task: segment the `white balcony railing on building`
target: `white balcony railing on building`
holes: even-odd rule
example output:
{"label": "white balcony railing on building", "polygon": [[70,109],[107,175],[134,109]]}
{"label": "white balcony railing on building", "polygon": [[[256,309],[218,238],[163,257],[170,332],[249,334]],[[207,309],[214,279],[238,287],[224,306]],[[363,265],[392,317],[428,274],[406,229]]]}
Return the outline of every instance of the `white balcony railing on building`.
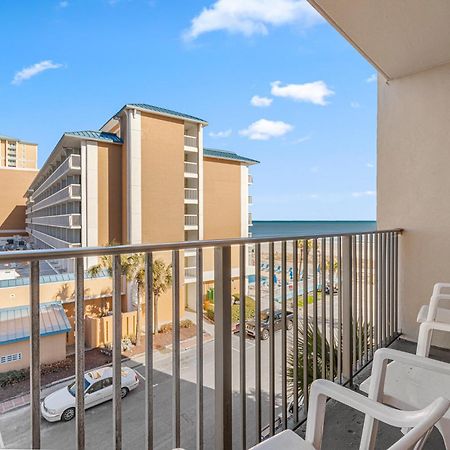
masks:
{"label": "white balcony railing on building", "polygon": [[253,204],[253,197],[249,195],[248,198],[248,203],[249,205]]}
{"label": "white balcony railing on building", "polygon": [[53,248],[68,248],[80,245],[76,243],[71,243],[66,241],[47,234],[34,229],[33,228],[32,233],[33,237],[37,239],[47,245]]}
{"label": "white balcony railing on building", "polygon": [[248,225],[251,226],[253,225],[252,217],[252,213],[248,213]]}
{"label": "white balcony railing on building", "polygon": [[196,164],[198,163],[185,161],[184,164],[184,172],[187,174],[198,174],[198,165]]}
{"label": "white balcony railing on building", "polygon": [[250,173],[248,176],[248,184],[253,184],[253,177]]}
{"label": "white balcony railing on building", "polygon": [[56,170],[49,175],[35,191],[32,196],[34,197],[45,191],[49,187],[57,181],[62,177],[72,172],[77,172],[81,170],[81,156],[73,154],[68,157]]}
{"label": "white balcony railing on building", "polygon": [[185,217],[185,226],[198,226],[198,216],[196,215],[190,214],[186,214]]}
{"label": "white balcony railing on building", "polygon": [[184,189],[185,195],[185,200],[192,201],[197,201],[198,199],[198,190],[195,188],[186,188]]}
{"label": "white balcony railing on building", "polygon": [[184,271],[185,273],[185,277],[188,278],[195,278],[196,276],[197,271],[196,267],[186,267]]}
{"label": "white balcony railing on building", "polygon": [[36,217],[32,218],[33,225],[46,225],[55,227],[70,228],[81,228],[81,214],[67,214],[65,215],[59,215]]}
{"label": "white balcony railing on building", "polygon": [[188,147],[195,148],[197,149],[197,138],[194,136],[189,136],[185,135],[184,138],[184,145]]}
{"label": "white balcony railing on building", "polygon": [[[116,449],[134,447],[147,448],[247,448],[288,427],[296,429],[305,417],[309,388],[314,379],[323,378],[342,384],[352,383],[356,375],[371,361],[376,350],[393,342],[399,335],[398,297],[400,230],[306,236],[243,238],[205,241],[28,251],[0,252],[0,263],[29,263],[30,333],[30,425],[31,448],[41,448],[41,381],[40,359],[43,337],[40,333],[40,284],[40,260],[70,260],[76,264],[74,279],[75,376],[76,392],[74,400],[77,412],[74,437],[78,450],[86,448],[86,437],[92,446]],[[141,388],[131,394],[130,399],[122,400],[122,280],[121,255],[144,254],[144,280],[153,280],[154,260],[163,252],[171,262],[172,272],[171,295],[167,296],[172,316],[171,353],[170,379],[171,389],[154,389],[162,375],[153,349],[154,323],[154,300],[152,288],[144,289],[146,310],[141,322],[146,336],[144,377],[141,372]],[[99,257],[105,255],[112,256],[112,394],[112,428],[107,441],[100,441],[90,418],[85,416],[85,320],[86,306],[85,271],[86,257]],[[196,251],[194,268],[189,264],[184,275],[195,275],[197,285],[192,298],[196,323],[194,356],[183,356],[180,343],[182,310],[180,300],[186,292],[181,266],[181,256],[184,251]],[[133,436],[126,432],[127,412],[141,400],[143,411],[142,426],[133,429]],[[207,297],[214,304],[206,311],[214,324],[213,343],[204,343],[204,301]],[[204,275],[212,263],[214,268],[212,293],[198,295],[204,285]],[[240,303],[237,317],[233,313],[232,284],[246,301]],[[46,447],[64,431],[45,426]],[[167,416],[162,414],[161,405],[170,410],[171,432],[158,434],[153,431],[167,427]],[[232,339],[233,321],[239,326],[240,335]],[[194,411],[189,411],[190,420],[184,420],[187,402]],[[262,310],[266,310],[268,326],[260,320]],[[302,345],[303,329],[308,335],[308,345]],[[255,337],[254,345],[249,346],[247,333]],[[275,319],[275,313],[280,314],[279,331]]]}
{"label": "white balcony railing on building", "polygon": [[81,200],[81,185],[77,184],[71,184],[62,189],[37,203],[32,206],[32,211],[36,211],[60,203],[71,200]]}

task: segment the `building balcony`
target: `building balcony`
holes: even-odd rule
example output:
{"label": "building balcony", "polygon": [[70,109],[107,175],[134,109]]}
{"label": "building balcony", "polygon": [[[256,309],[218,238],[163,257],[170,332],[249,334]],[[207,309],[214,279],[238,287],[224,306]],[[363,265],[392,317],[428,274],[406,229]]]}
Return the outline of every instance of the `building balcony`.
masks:
{"label": "building balcony", "polygon": [[253,184],[253,177],[250,173],[248,176],[248,183],[249,185]]}
{"label": "building balcony", "polygon": [[185,204],[198,204],[198,189],[194,188],[186,188],[184,189],[185,195],[184,200],[185,198]]}
{"label": "building balcony", "polygon": [[250,194],[248,197],[248,205],[252,205],[253,203],[253,198]]}
{"label": "building balcony", "polygon": [[[171,366],[151,350],[145,356],[154,369],[149,373],[140,361],[133,362],[133,369],[141,374],[139,388],[121,399],[121,334],[114,332],[115,325],[121,328],[122,287],[120,265],[112,269],[113,329],[113,373],[112,408],[120,413],[113,418],[112,431],[99,432],[99,428],[85,426],[103,423],[102,406],[84,413],[85,395],[74,398],[78,405],[75,438],[82,440],[84,433],[93,448],[117,448],[115,437],[122,441],[122,447],[196,448],[198,441],[205,448],[247,448],[287,427],[300,430],[305,417],[302,390],[316,378],[324,377],[341,384],[357,382],[378,348],[391,344],[399,336],[398,305],[399,245],[402,239],[399,229],[374,232],[337,235],[320,235],[312,239],[300,236],[288,240],[278,237],[259,239],[200,241],[196,243],[146,244],[127,247],[126,252],[156,254],[166,252],[173,265],[171,304],[173,321]],[[41,399],[49,393],[40,391],[40,370],[31,372],[31,406],[2,415],[0,421],[5,431],[14,425],[14,433],[2,433],[6,448],[40,448],[40,434],[57,447],[72,438],[73,427],[49,426],[41,418]],[[204,299],[214,306],[205,323],[201,309],[193,348],[181,351],[179,337],[181,324],[180,293],[186,291],[185,279],[198,277],[197,267],[187,266],[180,277],[180,260],[182,252],[194,251],[202,247],[204,271],[211,270],[206,265],[212,253],[214,289],[198,299],[193,283],[194,301],[202,308]],[[31,260],[30,302],[38,302],[40,283],[38,260],[55,259],[77,261],[79,274],[83,277],[85,257],[98,257],[104,254],[120,255],[121,246],[93,249],[81,248],[0,253],[0,264]],[[74,298],[74,310],[83,312],[74,319],[80,332],[76,337],[75,354],[79,365],[74,380],[83,382],[84,341],[84,297],[82,288]],[[39,364],[40,347],[34,344],[46,336],[39,336],[39,314],[31,314],[30,348],[32,366]],[[255,321],[247,321],[235,312],[239,290],[232,290],[232,285],[244,286],[248,311]],[[352,430],[355,425],[354,415],[337,410],[330,402],[332,410],[340,420],[335,432]],[[303,329],[310,329],[311,344],[305,347],[299,344],[293,333],[301,335]],[[170,371],[170,391],[160,389],[157,379]],[[135,427],[144,412],[136,406],[153,397],[147,405],[147,420]],[[254,310],[268,311],[270,327],[262,327],[260,316]],[[308,361],[308,371],[293,369],[291,361]],[[153,334],[153,319],[143,315],[143,327]],[[204,344],[204,331],[210,333],[214,329],[212,342]],[[143,269],[151,277],[151,259],[147,259]],[[235,328],[247,331],[248,335],[231,333]],[[285,317],[276,324],[275,313]],[[45,239],[42,233],[32,232],[39,239]],[[308,292],[308,301],[303,302],[302,294]],[[269,330],[263,341],[262,330]],[[193,420],[182,421],[186,414]],[[238,258],[231,258],[235,248]],[[316,346],[324,342],[321,352]]]}
{"label": "building balcony", "polygon": [[198,164],[194,162],[190,162],[186,161],[184,163],[184,176],[188,178],[198,178]]}
{"label": "building balcony", "polygon": [[194,214],[185,214],[185,224],[184,229],[187,230],[197,230],[198,228],[198,215]]}
{"label": "building balcony", "polygon": [[26,222],[35,225],[47,225],[55,227],[68,228],[74,229],[81,228],[81,214],[68,214],[64,215],[59,215],[47,216],[28,218]]}
{"label": "building balcony", "polygon": [[57,204],[69,201],[77,200],[81,200],[81,185],[77,184],[71,184],[57,192],[34,204],[32,208],[32,212],[45,208],[49,206],[53,206]]}
{"label": "building balcony", "polygon": [[185,135],[184,138],[184,145],[185,151],[198,152],[198,146],[197,137],[193,136],[189,136]]}
{"label": "building balcony", "polygon": [[33,193],[33,197],[35,197],[47,189],[61,178],[64,176],[74,174],[80,173],[81,169],[81,156],[73,154],[69,156],[66,160],[51,173]]}
{"label": "building balcony", "polygon": [[248,213],[248,226],[253,226],[252,215],[252,213]]}
{"label": "building balcony", "polygon": [[46,234],[32,228],[32,236],[36,239],[53,248],[58,248],[65,249],[75,247],[77,247],[81,244],[77,243],[71,243]]}

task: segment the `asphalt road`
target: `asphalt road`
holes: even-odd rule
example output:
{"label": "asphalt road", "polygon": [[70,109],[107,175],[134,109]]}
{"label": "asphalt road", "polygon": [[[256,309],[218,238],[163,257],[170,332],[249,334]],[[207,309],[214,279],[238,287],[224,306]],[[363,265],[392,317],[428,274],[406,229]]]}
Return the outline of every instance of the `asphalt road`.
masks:
{"label": "asphalt road", "polygon": [[[159,355],[155,363],[154,379],[155,449],[170,449],[174,447],[172,440],[172,396],[171,353]],[[194,348],[183,352],[181,356],[181,446],[186,449],[194,449],[196,441],[195,427],[196,413],[195,387],[196,373],[196,352]],[[137,361],[128,365],[139,364],[135,367],[141,378],[141,384],[123,400],[123,449],[143,449],[145,432],[144,423],[145,400],[144,395],[144,366]],[[86,411],[86,448],[99,450],[112,448],[113,439],[112,410],[112,402],[107,402]],[[25,407],[0,416],[0,442],[6,448],[30,448],[30,430],[29,407]],[[204,424],[205,448],[214,448],[214,341],[204,345],[204,389],[205,419]],[[55,449],[75,449],[75,421],[50,423],[42,419],[41,430],[42,448]],[[254,394],[255,372],[255,341],[249,337],[246,342],[247,386],[248,397],[247,410],[247,425],[248,445],[253,444],[255,435],[255,399]],[[233,388],[234,392],[233,405],[233,438],[237,449],[239,440],[239,336],[233,336]],[[268,423],[268,376],[269,372],[268,353],[268,341],[262,341],[262,371],[263,423]],[[275,341],[276,351],[276,380],[277,404],[281,403],[281,332],[277,332]]]}

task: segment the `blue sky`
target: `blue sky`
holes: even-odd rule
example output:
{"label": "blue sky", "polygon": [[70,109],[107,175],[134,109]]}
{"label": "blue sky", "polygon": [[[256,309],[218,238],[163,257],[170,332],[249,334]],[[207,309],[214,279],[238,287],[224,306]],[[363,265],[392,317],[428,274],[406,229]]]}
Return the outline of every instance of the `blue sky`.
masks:
{"label": "blue sky", "polygon": [[376,84],[373,80],[374,69],[302,0],[81,0],[28,2],[15,0],[3,0],[0,4],[0,16],[4,18],[0,31],[1,66],[0,71],[0,134],[13,135],[39,143],[39,163],[43,163],[64,131],[98,128],[125,103],[144,102],[181,111],[207,119],[210,125],[205,129],[205,146],[232,150],[262,162],[252,168],[255,181],[251,189],[254,198],[253,213],[255,220],[343,220],[375,218]]}

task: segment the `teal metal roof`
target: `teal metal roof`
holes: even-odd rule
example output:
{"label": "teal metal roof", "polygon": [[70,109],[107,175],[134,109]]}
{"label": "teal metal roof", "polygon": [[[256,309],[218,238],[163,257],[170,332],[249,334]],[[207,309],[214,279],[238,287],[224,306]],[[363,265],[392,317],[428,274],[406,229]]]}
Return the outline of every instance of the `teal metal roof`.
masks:
{"label": "teal metal roof", "polygon": [[260,162],[256,160],[241,156],[236,153],[224,150],[215,149],[209,148],[204,148],[203,152],[204,156],[223,159],[236,161],[243,162],[249,164],[259,164]]}
{"label": "teal metal roof", "polygon": [[[73,281],[75,278],[73,273],[67,273],[63,274],[46,275],[40,276],[39,284],[51,283],[69,281]],[[5,288],[30,285],[30,281],[29,277],[20,277],[20,278],[5,280],[0,280],[0,288]],[[105,268],[99,274],[94,277],[96,278],[107,277],[111,276]],[[86,271],[84,275],[86,279],[95,278]]]}
{"label": "teal metal roof", "polygon": [[[0,345],[8,344],[29,339],[30,335],[30,307],[26,305],[16,307],[0,309]],[[69,321],[62,305],[60,302],[40,303],[40,336],[47,336],[69,332],[71,328]]]}
{"label": "teal metal roof", "polygon": [[115,143],[123,143],[123,141],[120,137],[113,133],[104,132],[100,131],[93,131],[87,130],[89,131],[81,131],[65,132],[64,135],[84,138]]}
{"label": "teal metal roof", "polygon": [[207,123],[207,121],[197,117],[183,113],[168,109],[152,105],[140,103],[134,103],[130,104],[127,104],[126,107],[134,107],[165,115],[179,117],[185,119],[191,120],[196,122]]}

